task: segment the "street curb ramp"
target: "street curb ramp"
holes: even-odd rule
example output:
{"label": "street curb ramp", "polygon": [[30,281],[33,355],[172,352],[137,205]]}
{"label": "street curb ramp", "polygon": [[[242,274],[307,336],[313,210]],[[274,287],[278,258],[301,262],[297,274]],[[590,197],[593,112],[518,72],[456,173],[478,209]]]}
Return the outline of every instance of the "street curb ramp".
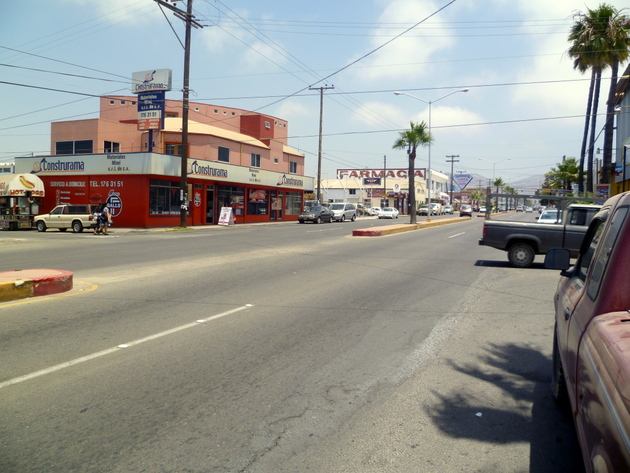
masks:
{"label": "street curb ramp", "polygon": [[376,237],[390,235],[410,231],[421,230],[427,228],[451,224],[461,222],[470,221],[471,217],[459,217],[457,218],[451,218],[413,224],[408,224],[392,225],[353,230],[352,236],[363,237]]}
{"label": "street curb ramp", "polygon": [[31,269],[0,272],[0,302],[4,302],[19,299],[34,297],[66,292],[73,288],[73,273],[65,270],[47,269],[42,268],[38,269]]}

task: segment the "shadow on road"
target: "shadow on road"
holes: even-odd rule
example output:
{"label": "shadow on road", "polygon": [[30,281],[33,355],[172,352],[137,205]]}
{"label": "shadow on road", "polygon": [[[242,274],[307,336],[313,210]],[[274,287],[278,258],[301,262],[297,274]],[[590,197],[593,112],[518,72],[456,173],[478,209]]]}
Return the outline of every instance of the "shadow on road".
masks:
{"label": "shadow on road", "polygon": [[[513,268],[509,262],[505,261],[483,260],[478,260],[475,262],[475,266],[492,267],[503,268],[522,269],[520,268]],[[544,263],[540,262],[541,263],[534,262],[530,267],[525,269],[547,269],[544,267]]]}
{"label": "shadow on road", "polygon": [[[436,405],[431,406],[427,413],[444,433],[455,438],[464,438],[499,444],[530,442],[530,473],[584,472],[582,457],[575,430],[570,414],[555,403],[550,391],[550,372],[551,360],[536,350],[526,346],[492,344],[486,350],[487,354],[476,364],[458,364],[450,361],[451,367],[457,371],[500,388],[505,395],[511,397],[512,405],[523,406],[503,410],[490,406],[495,403],[482,404],[479,399],[462,392],[457,392],[450,394],[434,393],[441,401]],[[531,411],[527,408],[531,404]]]}

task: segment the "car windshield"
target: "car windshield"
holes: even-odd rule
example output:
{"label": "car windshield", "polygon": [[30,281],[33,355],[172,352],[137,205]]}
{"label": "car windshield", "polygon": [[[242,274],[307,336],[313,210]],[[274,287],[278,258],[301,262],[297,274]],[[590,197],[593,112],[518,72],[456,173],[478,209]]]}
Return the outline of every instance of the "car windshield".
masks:
{"label": "car windshield", "polygon": [[322,207],[320,206],[311,206],[313,207],[309,207],[305,208],[305,212],[318,212],[322,210]]}
{"label": "car windshield", "polygon": [[392,208],[383,208],[383,211],[387,212],[391,212],[395,210]]}
{"label": "car windshield", "polygon": [[343,210],[344,206],[343,204],[332,204],[330,207],[331,210]]}

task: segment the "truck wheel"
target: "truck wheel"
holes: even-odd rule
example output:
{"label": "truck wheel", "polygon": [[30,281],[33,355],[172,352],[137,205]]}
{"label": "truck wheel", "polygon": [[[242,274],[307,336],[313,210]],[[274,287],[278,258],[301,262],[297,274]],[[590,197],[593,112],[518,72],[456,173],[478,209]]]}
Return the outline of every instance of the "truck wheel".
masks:
{"label": "truck wheel", "polygon": [[557,404],[566,405],[568,400],[567,393],[567,389],[560,357],[557,338],[557,325],[554,330],[552,364],[551,383],[552,394]]}
{"label": "truck wheel", "polygon": [[81,222],[79,221],[74,221],[72,224],[72,229],[74,233],[81,233],[83,230],[83,226]]}
{"label": "truck wheel", "polygon": [[518,268],[527,268],[531,266],[534,260],[535,254],[531,245],[526,243],[515,243],[509,248],[508,253],[508,259],[511,265]]}
{"label": "truck wheel", "polygon": [[46,225],[44,221],[38,221],[36,225],[38,232],[45,232],[46,230]]}

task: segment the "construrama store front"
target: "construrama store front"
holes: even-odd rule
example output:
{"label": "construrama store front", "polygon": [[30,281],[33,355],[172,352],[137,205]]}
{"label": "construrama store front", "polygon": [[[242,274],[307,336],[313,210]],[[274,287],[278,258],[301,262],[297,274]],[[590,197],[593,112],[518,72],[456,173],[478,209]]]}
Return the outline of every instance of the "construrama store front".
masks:
{"label": "construrama store front", "polygon": [[[178,226],[180,219],[180,157],[155,153],[115,153],[105,154],[15,158],[16,172],[36,174],[44,182],[46,193],[40,208],[41,213],[48,212],[57,205],[65,203],[77,204],[107,202],[114,218],[114,226],[144,228]],[[304,192],[313,190],[313,178],[215,162],[188,158],[188,225],[216,224],[222,207],[231,207],[235,223],[245,223],[296,220],[302,206]]]}

